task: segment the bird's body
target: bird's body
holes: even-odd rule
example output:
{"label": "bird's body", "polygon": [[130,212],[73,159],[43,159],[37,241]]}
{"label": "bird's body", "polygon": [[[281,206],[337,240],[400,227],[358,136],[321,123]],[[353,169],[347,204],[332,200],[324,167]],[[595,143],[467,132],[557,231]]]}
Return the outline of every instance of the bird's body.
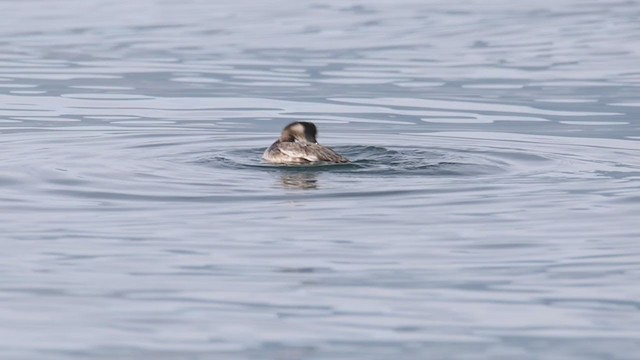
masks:
{"label": "bird's body", "polygon": [[285,127],[279,139],[266,149],[262,158],[269,162],[277,164],[299,164],[322,163],[347,163],[350,161],[338,154],[330,148],[318,144],[316,139],[317,133],[317,128],[313,123],[307,122],[294,122]]}

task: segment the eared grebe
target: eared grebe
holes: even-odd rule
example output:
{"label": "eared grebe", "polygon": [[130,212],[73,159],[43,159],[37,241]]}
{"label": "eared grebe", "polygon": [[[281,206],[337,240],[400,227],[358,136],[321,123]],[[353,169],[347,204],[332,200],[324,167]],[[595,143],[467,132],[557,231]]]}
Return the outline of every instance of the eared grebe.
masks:
{"label": "eared grebe", "polygon": [[316,139],[317,133],[317,128],[312,122],[293,122],[284,128],[281,135],[263,154],[263,158],[269,162],[279,164],[298,164],[321,163],[347,163],[350,161],[329,148],[318,144]]}

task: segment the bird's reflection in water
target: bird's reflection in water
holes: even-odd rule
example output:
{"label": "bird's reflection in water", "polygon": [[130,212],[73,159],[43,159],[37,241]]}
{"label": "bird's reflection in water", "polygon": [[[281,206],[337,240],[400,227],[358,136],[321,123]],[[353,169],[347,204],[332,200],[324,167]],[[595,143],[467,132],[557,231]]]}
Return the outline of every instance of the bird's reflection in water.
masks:
{"label": "bird's reflection in water", "polygon": [[284,188],[291,189],[301,189],[305,190],[310,189],[317,189],[318,185],[317,178],[317,174],[312,172],[283,172],[281,175],[281,183]]}

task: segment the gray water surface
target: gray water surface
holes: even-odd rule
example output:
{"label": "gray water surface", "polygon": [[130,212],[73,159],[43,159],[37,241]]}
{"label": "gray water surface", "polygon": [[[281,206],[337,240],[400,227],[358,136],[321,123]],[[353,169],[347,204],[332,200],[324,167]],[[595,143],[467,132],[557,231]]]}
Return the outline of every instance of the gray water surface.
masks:
{"label": "gray water surface", "polygon": [[[633,1],[390,1],[299,1],[28,0],[0,2],[0,238],[0,354],[7,359],[639,359],[640,336],[640,3]],[[259,157],[287,123],[297,120],[315,121],[320,130],[319,141],[352,159],[351,165],[286,167],[266,164]]]}

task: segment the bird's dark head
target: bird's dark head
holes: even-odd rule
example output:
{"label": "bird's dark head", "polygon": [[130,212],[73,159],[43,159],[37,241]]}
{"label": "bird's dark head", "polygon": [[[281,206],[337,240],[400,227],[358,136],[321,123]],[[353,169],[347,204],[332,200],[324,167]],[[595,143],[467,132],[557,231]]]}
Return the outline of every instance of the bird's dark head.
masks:
{"label": "bird's dark head", "polygon": [[316,144],[317,142],[317,128],[314,123],[308,122],[293,122],[285,127],[280,137],[280,141],[287,142],[298,142]]}

